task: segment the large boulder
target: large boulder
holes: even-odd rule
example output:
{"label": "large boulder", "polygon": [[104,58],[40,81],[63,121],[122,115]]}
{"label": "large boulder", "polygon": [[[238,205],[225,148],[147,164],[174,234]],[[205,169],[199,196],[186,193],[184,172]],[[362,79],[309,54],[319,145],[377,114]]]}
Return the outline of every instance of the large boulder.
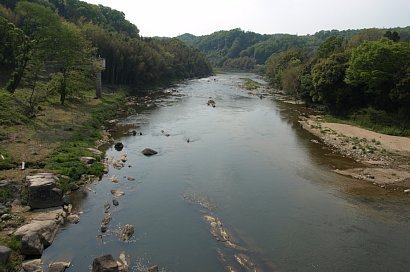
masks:
{"label": "large boulder", "polygon": [[142,154],[146,156],[150,156],[158,154],[158,152],[150,148],[145,148],[142,152]]}
{"label": "large boulder", "polygon": [[148,268],[147,272],[158,272],[159,271],[159,267],[156,265],[154,266],[153,266],[149,268]]}
{"label": "large boulder", "polygon": [[0,246],[0,264],[4,264],[7,263],[10,257],[11,253],[12,252],[10,248],[4,246]]}
{"label": "large boulder", "polygon": [[28,187],[29,199],[29,206],[33,209],[42,209],[54,207],[61,206],[63,205],[62,196],[62,191],[56,187],[56,182],[57,178],[54,174],[50,173],[42,173],[31,176],[27,176],[26,179],[29,183]]}
{"label": "large boulder", "polygon": [[70,263],[68,262],[58,262],[50,264],[48,269],[47,272],[64,272],[70,265]]}
{"label": "large boulder", "polygon": [[41,259],[34,259],[36,260],[31,260],[23,263],[21,272],[43,272],[41,261]]}
{"label": "large boulder", "polygon": [[21,254],[27,256],[41,256],[43,252],[44,248],[41,238],[38,233],[34,232],[28,232],[22,237],[21,244]]}
{"label": "large boulder", "polygon": [[45,247],[47,247],[52,244],[59,227],[55,220],[46,220],[44,221],[32,221],[30,224],[24,225],[18,229],[17,230],[14,234],[17,238],[22,239],[26,234],[30,232],[34,232],[38,233],[41,240]]}
{"label": "large boulder", "polygon": [[103,255],[105,256],[101,256],[94,259],[92,266],[92,272],[119,272],[119,268],[117,262],[113,257],[112,255]]}

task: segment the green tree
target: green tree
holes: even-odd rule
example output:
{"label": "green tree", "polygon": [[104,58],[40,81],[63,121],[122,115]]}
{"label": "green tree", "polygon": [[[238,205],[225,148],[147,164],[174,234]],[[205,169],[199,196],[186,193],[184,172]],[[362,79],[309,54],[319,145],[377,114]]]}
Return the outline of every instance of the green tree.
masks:
{"label": "green tree", "polygon": [[350,56],[349,52],[344,52],[340,53],[336,53],[331,55],[327,58],[320,59],[312,68],[311,74],[312,84],[314,88],[311,93],[313,100],[323,103],[325,105],[329,112],[337,114],[345,114],[360,102],[359,94],[354,95],[351,88],[345,83],[344,79]]}
{"label": "green tree", "polygon": [[356,87],[362,87],[369,94],[372,99],[371,104],[378,108],[388,110],[394,110],[395,106],[390,99],[390,92],[399,85],[403,77],[403,73],[407,68],[410,62],[410,45],[407,43],[396,43],[390,40],[385,39],[371,42],[368,40],[355,49],[353,51],[346,74],[346,83]]}

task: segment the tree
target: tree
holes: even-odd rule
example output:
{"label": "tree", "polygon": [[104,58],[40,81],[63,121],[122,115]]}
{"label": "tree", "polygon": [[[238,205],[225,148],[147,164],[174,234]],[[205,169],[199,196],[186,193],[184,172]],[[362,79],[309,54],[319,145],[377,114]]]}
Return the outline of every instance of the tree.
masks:
{"label": "tree", "polygon": [[60,102],[63,106],[65,101],[69,87],[69,82],[77,79],[79,75],[78,71],[81,71],[83,76],[79,78],[84,80],[84,76],[93,74],[93,58],[94,50],[89,43],[81,34],[80,30],[75,25],[68,23],[62,23],[60,30],[56,39],[56,51],[53,60],[59,68],[60,80],[59,92],[60,94]]}
{"label": "tree", "polygon": [[402,77],[402,71],[406,71],[410,61],[410,45],[407,43],[396,43],[387,39],[383,39],[379,41],[367,41],[362,44],[353,51],[346,74],[346,83],[350,85],[363,88],[372,98],[371,104],[378,108],[388,110],[394,110],[395,106],[392,102],[389,95],[391,91],[395,88]]}
{"label": "tree", "polygon": [[360,102],[359,95],[353,95],[351,88],[344,82],[347,67],[350,56],[349,52],[343,52],[341,53],[336,53],[331,55],[327,58],[320,59],[312,68],[311,73],[312,84],[314,88],[311,94],[314,99],[315,100],[324,104],[327,108],[329,112],[337,114],[345,114]]}
{"label": "tree", "polygon": [[386,32],[383,36],[393,41],[394,42],[398,42],[400,40],[400,36],[399,36],[398,32],[394,31],[392,33],[389,29],[389,31],[386,31]]}
{"label": "tree", "polygon": [[317,52],[317,56],[320,58],[328,57],[329,56],[337,51],[342,47],[344,40],[344,38],[340,36],[333,36],[329,38],[326,41],[321,44]]}

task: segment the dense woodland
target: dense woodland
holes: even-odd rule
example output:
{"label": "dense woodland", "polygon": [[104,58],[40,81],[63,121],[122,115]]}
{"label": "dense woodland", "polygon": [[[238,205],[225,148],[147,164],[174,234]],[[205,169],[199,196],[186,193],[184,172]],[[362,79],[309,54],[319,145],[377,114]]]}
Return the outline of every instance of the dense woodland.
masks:
{"label": "dense woodland", "polygon": [[410,125],[410,45],[408,41],[402,41],[398,32],[372,29],[360,32],[350,38],[339,36],[331,36],[313,53],[303,48],[294,48],[271,55],[266,64],[266,75],[273,87],[283,90],[297,99],[301,99],[309,105],[319,106],[327,112],[340,117],[353,119],[369,127],[380,126],[384,127],[384,132],[392,134],[409,135]]}
{"label": "dense woodland", "polygon": [[[349,39],[363,30],[350,30],[340,31],[336,30],[326,31],[320,31],[312,35],[306,35],[302,36],[287,34],[278,34],[264,35],[252,32],[246,32],[238,28],[227,31],[219,31],[209,35],[199,36],[195,36],[191,34],[183,34],[177,38],[204,52],[215,67],[220,67],[231,68],[241,70],[249,70],[249,67],[255,68],[255,65],[264,65],[268,58],[274,54],[294,48],[299,48],[309,53],[315,52],[324,41],[333,36],[340,36]],[[410,41],[410,27],[393,29],[391,31],[396,31],[400,36],[402,41]],[[368,29],[369,33],[378,32],[374,34],[379,37],[379,31],[374,29]]]}
{"label": "dense woodland", "polygon": [[200,51],[187,46],[177,39],[160,39],[144,38],[140,36],[138,28],[126,20],[123,13],[101,5],[95,5],[76,0],[34,0],[28,1],[0,0],[0,63],[1,75],[0,82],[10,93],[14,93],[17,88],[26,88],[34,94],[41,90],[54,90],[61,95],[61,103],[64,103],[66,96],[82,88],[90,88],[94,79],[95,71],[102,68],[96,60],[100,57],[106,59],[106,68],[102,74],[103,83],[117,85],[127,85],[136,90],[168,83],[174,80],[209,75],[211,71],[211,66]]}

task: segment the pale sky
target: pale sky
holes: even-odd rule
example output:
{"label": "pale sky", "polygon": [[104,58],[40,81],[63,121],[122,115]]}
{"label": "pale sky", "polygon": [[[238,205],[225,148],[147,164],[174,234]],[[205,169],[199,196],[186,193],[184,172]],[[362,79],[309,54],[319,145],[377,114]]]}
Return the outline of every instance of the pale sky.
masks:
{"label": "pale sky", "polygon": [[189,0],[86,0],[86,2],[103,5],[125,12],[125,17],[139,28],[141,35],[146,37],[157,36],[173,37],[186,33],[197,35],[207,35],[219,30],[227,30],[238,28],[263,34],[285,33],[302,35],[313,34],[318,31],[335,29],[339,30],[368,28],[373,27],[384,28],[410,26],[410,0],[252,0],[203,0],[199,1]]}

